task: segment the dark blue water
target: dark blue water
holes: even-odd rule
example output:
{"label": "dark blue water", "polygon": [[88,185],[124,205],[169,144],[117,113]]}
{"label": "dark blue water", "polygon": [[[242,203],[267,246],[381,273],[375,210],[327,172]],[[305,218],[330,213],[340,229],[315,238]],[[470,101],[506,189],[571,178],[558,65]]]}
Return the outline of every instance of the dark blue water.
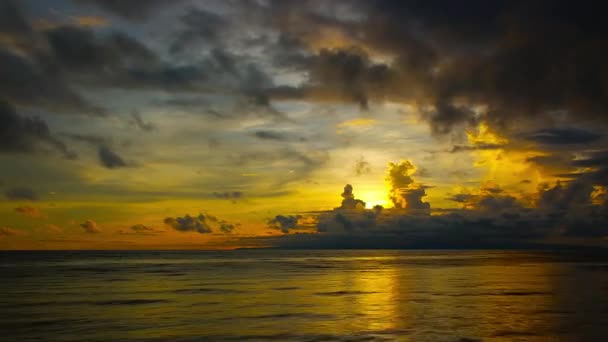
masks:
{"label": "dark blue water", "polygon": [[243,250],[224,252],[0,252],[0,341],[377,341],[605,341],[608,335],[608,259],[601,255],[583,255],[576,251],[564,255],[543,252],[459,251],[308,251]]}

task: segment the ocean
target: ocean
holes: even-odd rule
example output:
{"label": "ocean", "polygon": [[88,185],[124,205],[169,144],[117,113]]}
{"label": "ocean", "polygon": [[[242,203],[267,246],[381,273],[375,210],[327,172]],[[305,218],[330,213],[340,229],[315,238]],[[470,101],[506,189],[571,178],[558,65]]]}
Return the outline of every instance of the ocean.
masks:
{"label": "ocean", "polygon": [[283,250],[238,250],[234,251],[122,251],[0,252],[0,341],[461,341],[604,341],[608,335],[608,259],[604,255],[584,254],[580,252],[485,251]]}

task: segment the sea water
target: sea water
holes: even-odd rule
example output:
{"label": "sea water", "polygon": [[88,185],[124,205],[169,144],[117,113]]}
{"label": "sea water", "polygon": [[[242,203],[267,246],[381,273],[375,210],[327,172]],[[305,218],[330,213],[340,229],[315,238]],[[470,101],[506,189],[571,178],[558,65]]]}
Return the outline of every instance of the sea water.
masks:
{"label": "sea water", "polygon": [[578,252],[489,251],[275,250],[239,250],[235,251],[156,251],[0,252],[0,341],[546,341],[605,341],[608,336],[608,259],[602,253],[590,254]]}

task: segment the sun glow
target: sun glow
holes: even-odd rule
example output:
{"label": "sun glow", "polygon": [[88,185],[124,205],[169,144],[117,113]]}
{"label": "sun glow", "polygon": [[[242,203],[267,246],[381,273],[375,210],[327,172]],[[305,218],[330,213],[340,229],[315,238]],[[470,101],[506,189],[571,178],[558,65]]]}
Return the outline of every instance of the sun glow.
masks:
{"label": "sun glow", "polygon": [[357,197],[363,200],[366,204],[366,208],[370,209],[377,205],[380,205],[385,208],[389,205],[389,201],[386,192],[380,191],[375,191],[364,191],[357,195]]}

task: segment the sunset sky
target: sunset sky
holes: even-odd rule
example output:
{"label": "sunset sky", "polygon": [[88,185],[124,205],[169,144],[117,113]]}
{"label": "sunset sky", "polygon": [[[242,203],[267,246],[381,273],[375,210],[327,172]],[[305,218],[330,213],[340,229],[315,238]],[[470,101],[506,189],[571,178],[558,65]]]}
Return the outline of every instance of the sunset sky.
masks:
{"label": "sunset sky", "polygon": [[608,30],[602,13],[584,1],[568,4],[558,1],[301,1],[279,0],[240,1],[0,0],[0,249],[218,249],[244,247],[349,248],[453,247],[600,246],[608,245],[608,63]]}

